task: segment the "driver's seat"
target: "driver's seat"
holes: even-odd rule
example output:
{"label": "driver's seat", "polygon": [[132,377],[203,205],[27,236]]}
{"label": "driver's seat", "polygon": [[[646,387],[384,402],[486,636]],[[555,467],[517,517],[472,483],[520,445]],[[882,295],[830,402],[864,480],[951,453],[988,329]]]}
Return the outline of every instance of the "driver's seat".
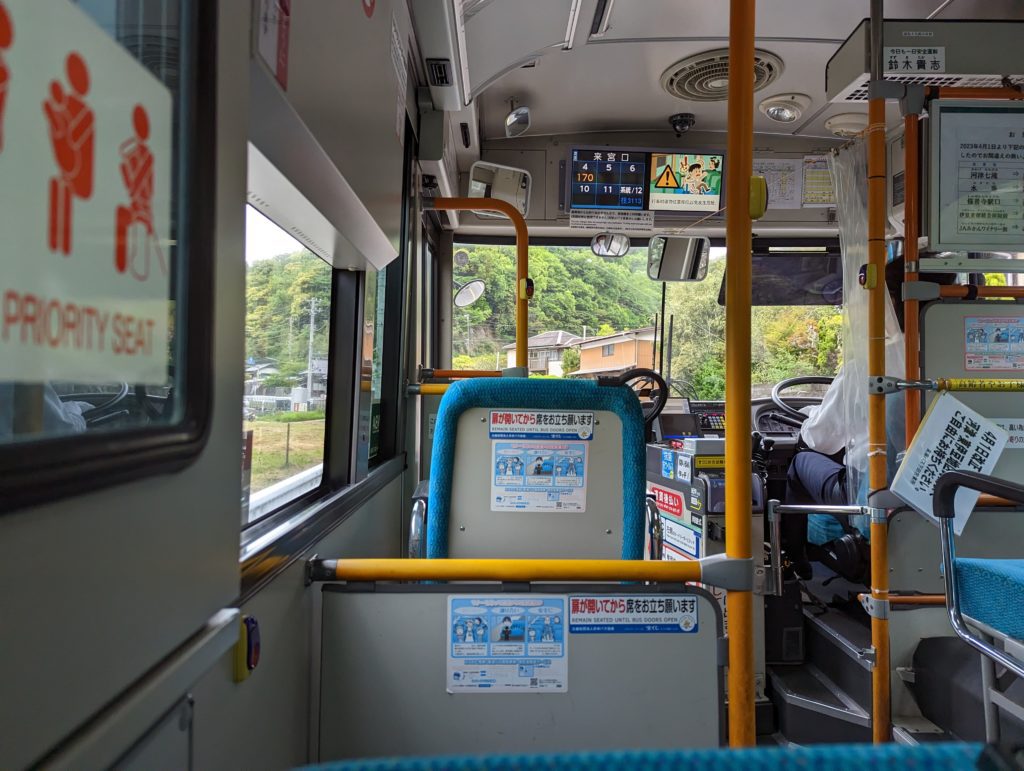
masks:
{"label": "driver's seat", "polygon": [[441,401],[434,434],[425,551],[427,558],[461,557],[642,559],[645,527],[645,429],[640,403],[634,392],[625,386],[602,386],[590,381],[502,378],[469,379],[452,384]]}

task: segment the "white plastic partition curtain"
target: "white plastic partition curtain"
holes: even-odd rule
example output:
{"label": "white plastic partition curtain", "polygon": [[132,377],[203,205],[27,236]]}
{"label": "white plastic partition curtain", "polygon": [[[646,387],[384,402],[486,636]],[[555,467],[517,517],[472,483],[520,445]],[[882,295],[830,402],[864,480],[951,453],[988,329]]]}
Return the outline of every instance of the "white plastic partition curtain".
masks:
{"label": "white plastic partition curtain", "polygon": [[[836,201],[844,280],[842,389],[843,423],[836,428],[846,433],[847,492],[850,504],[865,505],[867,497],[868,356],[867,347],[868,292],[859,284],[860,269],[868,262],[867,239],[867,154],[864,139],[858,139],[840,148],[829,160]],[[902,394],[887,397],[886,413],[888,465],[890,480],[896,468],[896,455],[904,449],[904,411]],[[886,374],[903,378],[905,372],[903,338],[892,303],[887,296],[886,309]],[[850,522],[860,529],[867,531],[867,522]]]}

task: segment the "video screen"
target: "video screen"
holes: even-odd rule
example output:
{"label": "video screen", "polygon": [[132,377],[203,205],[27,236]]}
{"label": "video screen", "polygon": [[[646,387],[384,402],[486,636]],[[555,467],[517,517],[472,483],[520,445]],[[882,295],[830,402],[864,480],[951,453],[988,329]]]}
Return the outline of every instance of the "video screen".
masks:
{"label": "video screen", "polygon": [[571,186],[570,209],[599,209],[644,210],[644,192],[647,175],[647,152],[601,148],[597,149],[572,149],[571,154]]}
{"label": "video screen", "polygon": [[690,212],[710,214],[719,211],[724,174],[723,155],[683,153],[656,153],[651,153],[651,166],[649,176],[649,210],[656,211]]}

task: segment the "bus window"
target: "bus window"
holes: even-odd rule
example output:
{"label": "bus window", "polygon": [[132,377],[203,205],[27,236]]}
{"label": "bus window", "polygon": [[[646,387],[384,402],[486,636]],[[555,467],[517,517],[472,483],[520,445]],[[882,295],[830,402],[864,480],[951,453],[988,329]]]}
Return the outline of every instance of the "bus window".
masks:
{"label": "bus window", "polygon": [[[660,285],[646,278],[647,247],[634,248],[622,257],[595,257],[589,245],[582,246],[531,246],[530,251],[530,273],[537,291],[530,305],[529,369],[531,376],[559,376],[581,371],[579,341],[629,330],[646,330],[652,326],[660,305]],[[453,271],[455,285],[449,295],[452,324],[452,366],[456,369],[496,370],[515,365],[515,311],[514,307],[515,247],[465,243],[454,245]],[[453,302],[457,289],[476,279],[484,281],[484,292],[471,303],[460,307]],[[600,362],[581,369],[595,369],[604,365]]]}
{"label": "bus window", "polygon": [[243,409],[243,491],[248,485],[249,497],[247,510],[243,500],[243,526],[320,486],[323,478],[328,370],[329,325],[331,314],[331,267],[250,205],[247,209],[246,258],[246,340]]}
{"label": "bus window", "polygon": [[361,364],[359,382],[359,448],[357,464],[357,477],[361,477],[366,469],[372,468],[381,461],[382,382],[384,365],[384,338],[386,303],[387,271],[367,269],[364,275],[364,298],[361,345]]}
{"label": "bus window", "polygon": [[209,96],[197,90],[199,48],[210,42],[198,23],[196,5],[170,0],[144,4],[62,3],[41,13],[35,4],[7,5],[5,25],[17,29],[18,46],[4,52],[3,70],[17,87],[8,91],[0,140],[0,230],[5,234],[0,273],[0,460],[6,493],[0,508],[125,480],[151,470],[178,468],[197,454],[205,442],[210,382],[210,325],[213,260],[195,256],[213,238],[207,198],[214,164],[197,136],[209,136],[213,119]]}

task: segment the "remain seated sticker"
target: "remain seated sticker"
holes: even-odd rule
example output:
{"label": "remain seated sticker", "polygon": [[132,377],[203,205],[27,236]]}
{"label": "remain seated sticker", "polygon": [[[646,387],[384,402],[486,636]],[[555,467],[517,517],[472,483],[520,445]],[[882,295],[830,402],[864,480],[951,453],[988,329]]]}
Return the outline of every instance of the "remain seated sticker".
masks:
{"label": "remain seated sticker", "polygon": [[565,630],[566,597],[559,595],[502,595],[496,596],[454,595],[448,597],[447,618],[447,693],[563,693],[567,691],[568,671],[568,648]]}
{"label": "remain seated sticker", "polygon": [[561,511],[586,512],[588,442],[582,441],[572,442],[537,440],[492,441],[491,511]]}
{"label": "remain seated sticker", "polygon": [[570,596],[569,630],[573,634],[598,633],[696,633],[698,629],[698,616],[697,599],[696,595],[625,595],[621,596]]}

